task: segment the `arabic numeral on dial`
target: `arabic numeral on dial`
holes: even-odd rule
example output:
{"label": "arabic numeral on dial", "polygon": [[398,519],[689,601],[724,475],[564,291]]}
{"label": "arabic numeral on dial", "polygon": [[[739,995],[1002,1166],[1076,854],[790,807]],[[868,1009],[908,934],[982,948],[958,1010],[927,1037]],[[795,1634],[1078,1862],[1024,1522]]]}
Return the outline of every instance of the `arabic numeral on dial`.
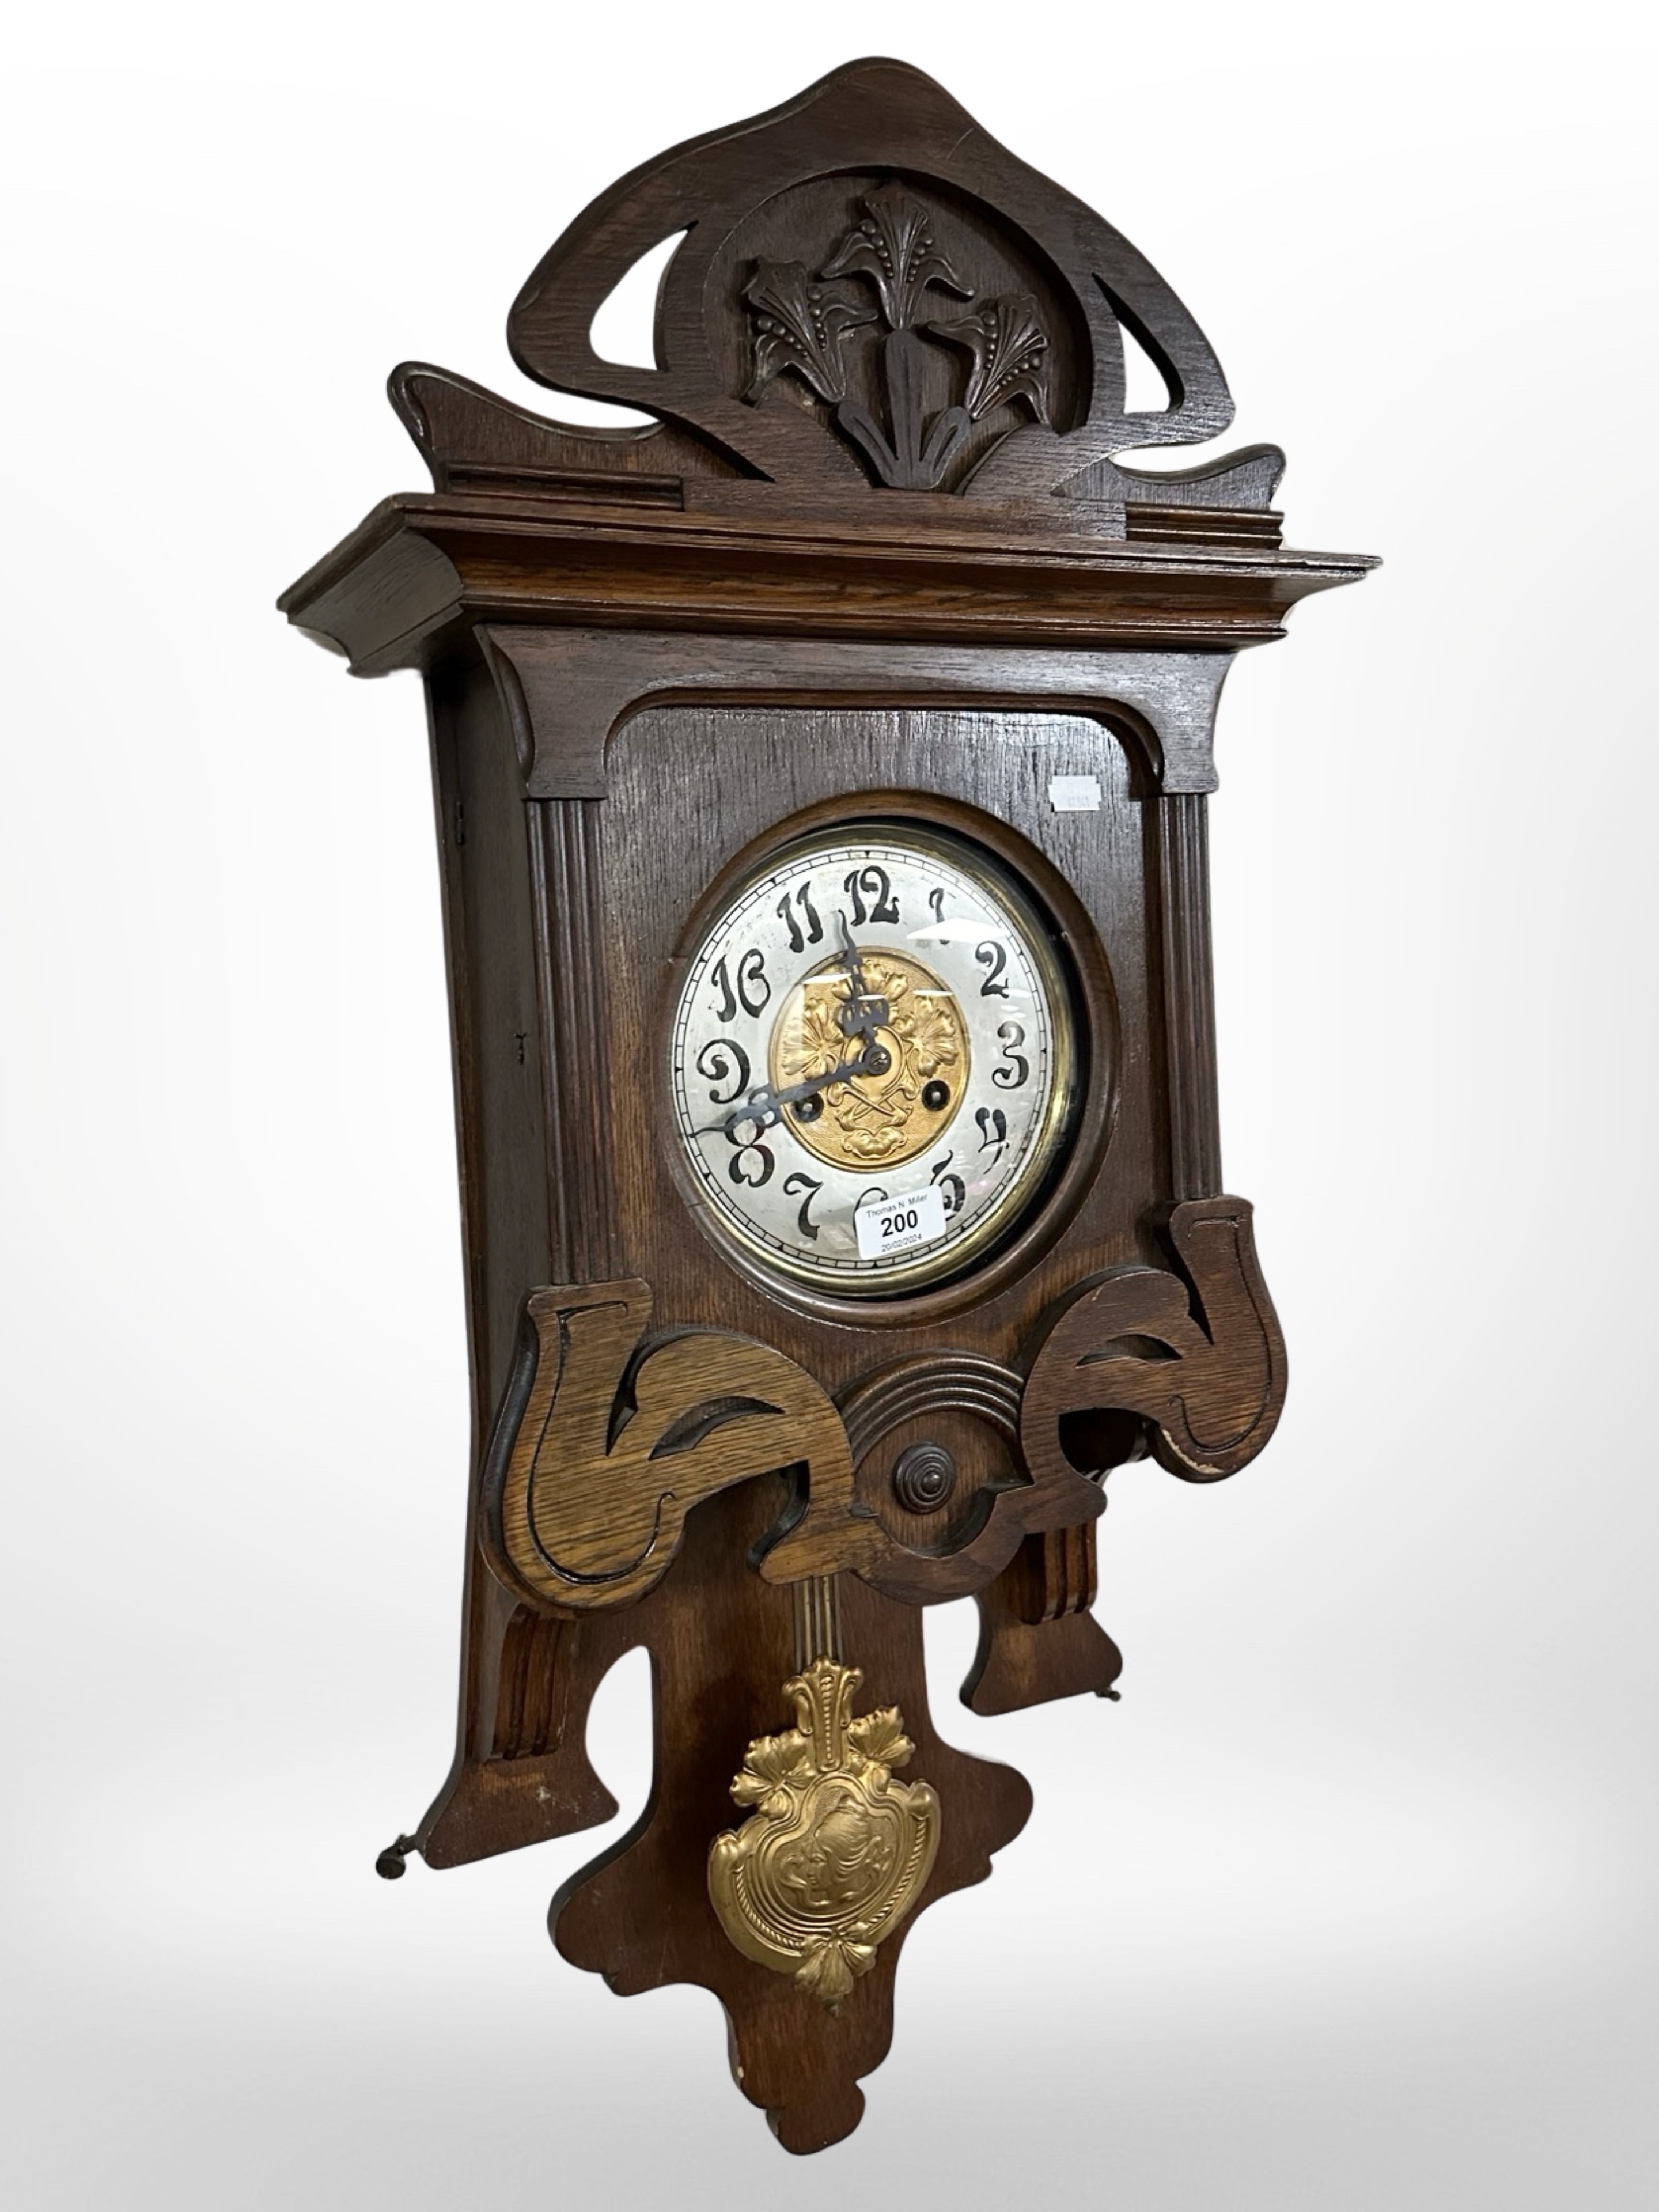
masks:
{"label": "arabic numeral on dial", "polygon": [[[900,919],[899,905],[892,892],[890,875],[886,870],[873,865],[850,872],[844,879],[843,888],[853,902],[854,927],[868,922],[897,924]],[[866,896],[874,902],[866,907]]]}
{"label": "arabic numeral on dial", "polygon": [[959,1212],[965,1201],[966,1189],[963,1177],[953,1172],[947,1172],[954,1152],[948,1152],[931,1165],[930,1180],[941,1189],[943,1210],[947,1218]]}
{"label": "arabic numeral on dial", "polygon": [[945,893],[942,888],[935,887],[928,891],[928,902],[936,926],[943,922]]}
{"label": "arabic numeral on dial", "polygon": [[740,1122],[726,1130],[727,1140],[735,1147],[728,1166],[728,1175],[734,1184],[755,1190],[769,1182],[776,1164],[772,1151],[763,1140],[760,1133],[746,1141],[738,1134],[745,1125],[763,1131],[765,1123]]}
{"label": "arabic numeral on dial", "polygon": [[1000,996],[1006,998],[1009,995],[1008,986],[1001,978],[1006,965],[1006,949],[996,940],[988,939],[976,946],[974,956],[975,963],[987,970],[986,977],[980,986],[980,996],[984,997]]}
{"label": "arabic numeral on dial", "polygon": [[758,948],[753,948],[744,953],[738,965],[737,989],[738,999],[745,1012],[757,1018],[769,1002],[771,995],[770,982],[765,976],[763,955]]}
{"label": "arabic numeral on dial", "polygon": [[981,1152],[991,1152],[993,1167],[1007,1145],[1007,1129],[1006,1118],[1002,1109],[981,1107],[975,1113],[975,1119],[981,1134]]}
{"label": "arabic numeral on dial", "polygon": [[822,921],[810,896],[811,881],[803,884],[792,894],[786,892],[775,910],[789,932],[789,948],[792,953],[799,953],[808,945],[819,943],[824,935]]}
{"label": "arabic numeral on dial", "polygon": [[[708,1095],[711,1103],[729,1106],[748,1087],[750,1070],[748,1055],[734,1038],[720,1037],[708,1041],[701,1048],[696,1060],[696,1071],[712,1085]],[[729,1082],[731,1088],[723,1096],[719,1085]]]}
{"label": "arabic numeral on dial", "polygon": [[752,1018],[759,1016],[770,1000],[771,988],[764,970],[764,955],[759,949],[751,947],[743,954],[738,963],[735,988],[725,956],[714,965],[710,975],[719,994],[718,1018],[722,1023],[731,1021],[739,1008]]}
{"label": "arabic numeral on dial", "polygon": [[785,1195],[805,1194],[797,1215],[798,1229],[804,1238],[816,1242],[819,1236],[819,1225],[813,1223],[810,1217],[810,1210],[814,1198],[823,1187],[822,1181],[800,1171],[795,1171],[787,1177],[781,1188]]}
{"label": "arabic numeral on dial", "polygon": [[1018,1049],[1025,1041],[1025,1034],[1019,1023],[1010,1021],[1000,1025],[997,1034],[1003,1045],[1002,1061],[992,1072],[991,1080],[995,1086],[1009,1091],[1023,1086],[1030,1076],[1030,1061]]}

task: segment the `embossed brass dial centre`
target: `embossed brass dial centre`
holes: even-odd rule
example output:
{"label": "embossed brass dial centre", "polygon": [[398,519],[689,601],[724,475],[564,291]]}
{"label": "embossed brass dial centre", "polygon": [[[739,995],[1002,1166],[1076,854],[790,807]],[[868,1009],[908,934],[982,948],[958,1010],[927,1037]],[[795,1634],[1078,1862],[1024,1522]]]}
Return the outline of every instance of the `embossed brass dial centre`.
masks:
{"label": "embossed brass dial centre", "polygon": [[[907,953],[860,949],[860,962],[867,994],[885,1003],[887,1018],[878,1026],[868,1072],[830,1085],[820,1094],[823,1111],[794,1115],[791,1125],[800,1144],[821,1160],[836,1167],[885,1167],[907,1163],[935,1141],[963,1095],[969,1069],[967,1030],[957,998],[931,970]],[[850,1002],[847,966],[840,956],[823,963],[799,981],[784,1000],[769,1042],[770,1081],[779,1088],[811,1079],[860,1055],[865,1041],[842,1026]]]}

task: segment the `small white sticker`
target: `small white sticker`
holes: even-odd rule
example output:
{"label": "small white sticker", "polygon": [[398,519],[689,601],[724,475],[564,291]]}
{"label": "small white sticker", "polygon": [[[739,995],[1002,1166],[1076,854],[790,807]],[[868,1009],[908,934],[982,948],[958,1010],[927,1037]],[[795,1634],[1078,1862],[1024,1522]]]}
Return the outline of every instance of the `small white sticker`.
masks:
{"label": "small white sticker", "polygon": [[863,1259],[878,1258],[929,1243],[945,1235],[945,1223],[943,1187],[933,1185],[893,1198],[874,1200],[855,1209],[854,1218],[859,1255]]}
{"label": "small white sticker", "polygon": [[1059,775],[1051,778],[1048,787],[1049,800],[1054,811],[1098,811],[1102,802],[1101,785],[1096,775]]}

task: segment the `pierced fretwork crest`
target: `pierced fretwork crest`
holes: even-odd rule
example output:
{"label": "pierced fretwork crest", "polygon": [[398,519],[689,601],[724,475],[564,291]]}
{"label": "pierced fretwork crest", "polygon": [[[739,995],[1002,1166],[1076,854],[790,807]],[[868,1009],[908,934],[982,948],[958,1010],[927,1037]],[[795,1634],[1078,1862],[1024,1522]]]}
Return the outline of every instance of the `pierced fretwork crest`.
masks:
{"label": "pierced fretwork crest", "polygon": [[[905,64],[871,59],[836,71],[775,111],[671,150],[594,203],[547,253],[514,306],[508,335],[518,363],[538,382],[647,410],[667,429],[578,439],[428,369],[406,368],[394,386],[399,407],[441,471],[466,467],[471,452],[540,454],[540,465],[592,470],[623,465],[690,477],[716,473],[841,497],[866,473],[879,487],[963,495],[964,520],[1000,506],[1043,510],[1053,495],[1088,500],[1090,529],[1122,535],[1108,510],[1132,497],[1265,508],[1281,458],[1262,447],[1213,464],[1202,492],[1164,474],[1144,483],[1110,461],[1123,450],[1206,441],[1226,428],[1233,407],[1216,356],[1176,295],[1129,242],[1067,193],[999,147],[939,87]],[[591,337],[595,312],[641,258],[678,233],[681,240],[658,285],[651,366],[601,359]],[[1159,369],[1170,404],[1146,410],[1127,405],[1122,332],[1127,330]],[[781,376],[795,405],[771,396]]]}

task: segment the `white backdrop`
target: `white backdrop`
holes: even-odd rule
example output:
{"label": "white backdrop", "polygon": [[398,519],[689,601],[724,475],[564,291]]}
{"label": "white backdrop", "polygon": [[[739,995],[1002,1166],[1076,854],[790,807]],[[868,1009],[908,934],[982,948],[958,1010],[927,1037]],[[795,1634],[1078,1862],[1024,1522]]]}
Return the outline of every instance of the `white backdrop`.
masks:
{"label": "white backdrop", "polygon": [[[262,13],[163,1],[60,10],[10,46],[5,769],[1,812],[7,1181],[4,1953],[9,2035],[0,2182],[18,2212],[512,2212],[561,2203],[701,2207],[787,2191],[803,2212],[866,2191],[968,2209],[1060,2198],[1142,2212],[1619,2212],[1653,2202],[1654,1538],[1650,684],[1652,63],[1633,9],[1489,4],[915,10],[902,15],[302,0]],[[431,359],[538,405],[505,356],[505,308],[545,246],[595,191],[676,138],[758,111],[870,50],[929,67],[996,134],[1122,227],[1194,307],[1240,401],[1232,443],[1283,442],[1291,543],[1382,552],[1376,578],[1296,613],[1288,646],[1245,657],[1224,702],[1213,844],[1227,1186],[1250,1196],[1292,1351],[1287,1417],[1260,1465],[1212,1491],[1127,1469],[1103,1528],[1102,1616],[1128,1655],[1122,1697],[981,1723],[953,1702],[974,1637],[966,1607],[931,1619],[936,1707],[953,1740],[1027,1771],[1038,1810],[989,1883],[930,1911],[906,1943],[895,2046],[851,2143],[788,2165],[729,2081],[714,2000],[687,1989],[622,2003],[550,1950],[545,1901],[611,1831],[450,1874],[377,1881],[375,1850],[419,1814],[449,1759],[464,1504],[465,1378],[447,1051],[422,715],[413,677],[359,684],[279,621],[273,598],[386,492],[425,481],[380,387],[397,360]],[[605,1687],[592,1741],[631,1820],[646,1792],[642,1661]]]}

